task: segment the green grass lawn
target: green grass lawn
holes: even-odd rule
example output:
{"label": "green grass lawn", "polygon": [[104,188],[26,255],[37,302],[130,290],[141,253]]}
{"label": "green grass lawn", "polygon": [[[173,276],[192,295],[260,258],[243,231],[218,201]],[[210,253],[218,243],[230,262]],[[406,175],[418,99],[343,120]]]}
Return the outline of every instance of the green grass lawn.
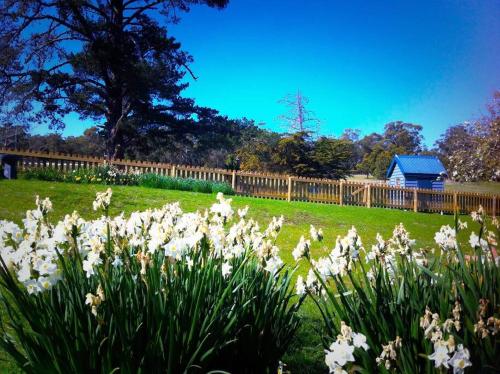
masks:
{"label": "green grass lawn", "polygon": [[[448,191],[482,193],[496,194],[500,194],[500,182],[487,181],[475,182],[456,182],[448,180],[445,183],[445,190]],[[378,182],[385,183],[385,181],[381,180],[371,177],[366,177],[366,175],[354,175],[350,177],[349,176],[348,181],[363,183],[371,183]]]}
{"label": "green grass lawn", "polygon": [[[285,223],[277,242],[281,250],[280,254],[284,261],[290,264],[294,263],[291,253],[301,235],[307,235],[310,223],[324,230],[325,238],[323,242],[314,246],[312,250],[313,258],[323,255],[331,249],[338,235],[344,235],[353,224],[357,229],[366,248],[370,248],[378,231],[385,238],[389,238],[395,225],[403,223],[417,242],[418,247],[435,247],[433,237],[442,225],[453,225],[453,216],[449,215],[429,214],[387,209],[329,205],[300,202],[291,202],[234,196],[233,200],[235,209],[249,205],[249,217],[256,218],[263,227],[274,216],[284,215]],[[92,210],[92,202],[97,191],[103,191],[108,187],[100,185],[82,185],[65,183],[17,180],[0,180],[0,219],[11,220],[20,223],[27,209],[33,209],[35,196],[48,197],[52,200],[54,208],[52,215],[54,222],[76,209],[84,218],[94,218],[98,215]],[[113,194],[111,214],[128,213],[153,207],[159,207],[170,202],[179,201],[185,212],[208,208],[215,200],[215,195],[189,192],[160,190],[139,187],[113,186]],[[321,324],[311,305],[305,304],[302,311],[305,320],[299,333],[290,350],[283,359],[293,373],[310,373],[325,372],[323,365],[323,352],[316,329],[321,329]],[[12,367],[0,362],[0,373],[12,372]],[[464,242],[468,241],[469,232],[462,232],[459,239]],[[305,264],[301,264],[297,272],[304,275],[307,271]],[[477,227],[468,218],[464,217],[469,223],[469,229]]]}
{"label": "green grass lawn", "polygon": [[462,183],[454,182],[446,182],[445,187],[446,191],[468,192],[481,193],[500,194],[500,182],[495,182],[489,181],[491,182],[485,181],[487,182],[466,182]]}

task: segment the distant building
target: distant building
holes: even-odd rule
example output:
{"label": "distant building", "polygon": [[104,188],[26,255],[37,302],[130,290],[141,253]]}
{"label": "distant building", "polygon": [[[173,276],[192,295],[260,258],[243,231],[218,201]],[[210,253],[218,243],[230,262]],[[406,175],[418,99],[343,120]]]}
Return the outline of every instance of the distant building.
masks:
{"label": "distant building", "polygon": [[389,181],[389,185],[407,188],[432,189],[441,191],[444,190],[444,179],[447,174],[446,170],[441,162],[436,156],[424,155],[395,155],[392,160],[387,172],[387,178]]}

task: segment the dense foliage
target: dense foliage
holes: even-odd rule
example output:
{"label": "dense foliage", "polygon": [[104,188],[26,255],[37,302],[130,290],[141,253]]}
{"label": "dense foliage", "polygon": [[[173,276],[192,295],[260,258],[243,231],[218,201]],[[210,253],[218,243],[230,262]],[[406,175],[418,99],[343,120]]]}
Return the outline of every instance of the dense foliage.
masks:
{"label": "dense foliage", "polygon": [[1,252],[0,281],[2,288],[1,301],[8,315],[1,323],[2,333],[1,346],[26,373],[146,372],[157,373],[205,372],[215,369],[241,373],[275,373],[281,357],[298,327],[297,309],[300,304],[292,302],[291,271],[284,267],[274,243],[284,220],[274,218],[265,230],[261,232],[255,220],[245,218],[248,208],[238,211],[239,220],[227,228],[234,214],[230,202],[221,195],[208,213],[182,213],[178,203],[166,205],[160,209],[135,212],[127,219],[122,215],[112,218],[107,215],[112,193],[108,191],[98,194],[93,206],[105,214],[95,221],[85,221],[75,212],[56,224],[49,223],[48,213],[53,209],[50,200],[37,200],[36,209],[28,211],[22,227],[10,222],[0,221],[0,246]]}
{"label": "dense foliage", "polygon": [[187,12],[192,4],[203,4],[221,9],[227,5],[228,0],[201,0],[151,1],[137,0],[105,2],[90,0],[75,1],[5,0],[0,3],[0,39],[2,50],[0,61],[0,119],[17,123],[23,119],[27,122],[44,122],[55,128],[65,127],[65,115],[74,112],[82,118],[96,121],[105,142],[106,153],[110,157],[122,157],[127,147],[139,140],[144,132],[165,138],[178,137],[201,130],[218,118],[216,111],[196,106],[193,100],[183,97],[180,93],[189,85],[184,79],[186,72],[196,78],[188,66],[193,58],[181,48],[180,43],[172,36],[167,28],[168,23],[178,22],[181,12]]}
{"label": "dense foliage", "polygon": [[441,157],[448,169],[451,177],[460,181],[495,180],[500,180],[500,92],[496,92],[494,96],[493,101],[488,107],[488,114],[477,120],[453,126],[447,129],[436,144]]}
{"label": "dense foliage", "polygon": [[356,167],[361,172],[372,175],[379,179],[385,179],[386,173],[392,159],[395,154],[417,154],[423,151],[422,142],[423,138],[421,134],[422,126],[400,121],[396,121],[385,125],[383,134],[373,133],[363,138],[358,142],[361,152],[361,160]]}
{"label": "dense foliage", "polygon": [[[392,157],[396,154],[433,154],[439,156],[447,168],[450,178],[461,181],[498,180],[500,167],[497,155],[500,151],[499,112],[500,98],[498,92],[489,108],[489,114],[473,122],[450,127],[437,142],[435,149],[429,150],[422,143],[422,126],[398,121],[386,124],[383,133],[371,133],[361,138],[359,130],[347,129],[338,137],[315,136],[307,131],[283,134],[262,129],[252,121],[247,119],[235,120],[218,117],[205,126],[203,131],[180,138],[159,136],[156,132],[146,132],[140,135],[136,144],[130,144],[125,152],[128,158],[135,159],[264,172],[275,172],[303,176],[341,179],[353,173],[363,173],[383,180]],[[64,138],[56,134],[44,135],[30,135],[23,127],[6,124],[0,127],[0,142],[7,146],[26,149],[103,156],[106,143],[96,128],[88,129],[82,136]]]}
{"label": "dense foliage", "polygon": [[[442,373],[452,369],[457,374],[472,366],[471,372],[495,373],[500,365],[500,260],[496,252],[499,223],[495,218],[489,228],[481,209],[471,215],[480,225],[479,233],[472,233],[469,241],[471,249],[462,249],[456,237],[466,225],[456,218],[456,229],[444,225],[434,238],[439,249],[435,251],[418,249],[403,225],[396,226],[391,239],[385,240],[379,235],[371,251],[365,250],[354,226],[344,238],[338,238],[335,247],[327,256],[316,261],[310,258],[310,241],[303,238],[294,251],[295,259],[305,258],[312,264],[306,282],[300,276],[297,283],[297,293],[310,296],[323,318],[327,333],[323,335],[326,355],[325,360],[331,372],[345,373],[344,369],[370,373],[376,367],[378,372],[417,373]],[[322,237],[312,227],[311,240]]]}
{"label": "dense foliage", "polygon": [[134,185],[153,188],[188,191],[207,193],[216,193],[221,192],[228,195],[233,195],[234,191],[228,184],[221,182],[217,182],[184,178],[177,178],[150,173],[143,174],[131,172],[124,172],[112,166],[101,166],[103,167],[85,168],[81,168],[70,171],[65,171],[55,168],[32,168],[22,172],[20,176],[25,179],[33,179],[38,180],[90,184],[119,185]]}

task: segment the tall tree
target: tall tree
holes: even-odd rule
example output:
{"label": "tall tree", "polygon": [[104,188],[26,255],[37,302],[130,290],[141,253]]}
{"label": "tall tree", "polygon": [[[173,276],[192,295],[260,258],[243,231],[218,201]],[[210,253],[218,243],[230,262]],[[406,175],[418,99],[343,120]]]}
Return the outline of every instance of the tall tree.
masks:
{"label": "tall tree", "polygon": [[383,137],[385,144],[385,148],[389,149],[393,147],[401,149],[405,153],[411,154],[420,153],[422,150],[422,146],[423,136],[421,135],[422,127],[423,126],[396,120],[395,122],[391,122],[385,125]]}
{"label": "tall tree", "polygon": [[280,139],[272,155],[272,160],[280,172],[301,176],[309,176],[315,173],[315,171],[310,158],[313,145],[307,132],[298,132]]}
{"label": "tall tree", "polygon": [[450,127],[446,131],[435,144],[438,152],[446,166],[451,177],[456,180],[463,181],[490,180],[500,180],[500,91],[496,91],[492,101],[488,106],[488,114],[472,122],[467,122]]}
{"label": "tall tree", "polygon": [[352,154],[349,161],[349,170],[354,170],[358,164],[362,161],[364,154],[363,149],[360,142],[361,140],[360,135],[361,131],[358,129],[346,128],[340,136],[340,140],[344,140],[350,142],[352,146]]}
{"label": "tall tree", "polygon": [[288,109],[287,113],[280,115],[278,118],[285,130],[289,133],[304,133],[313,134],[319,131],[320,120],[316,118],[314,112],[313,112],[306,108],[309,103],[309,99],[301,94],[299,90],[294,94],[290,94],[278,101],[281,104],[285,105]]}
{"label": "tall tree", "polygon": [[403,154],[405,153],[403,149],[395,147],[392,147],[388,149],[384,148],[382,144],[377,144],[370,153],[366,153],[362,161],[357,168],[368,175],[370,174],[378,179],[386,179],[386,173],[392,159],[395,154]]}
{"label": "tall tree", "polygon": [[0,147],[15,148],[20,148],[24,147],[27,143],[28,135],[27,127],[22,125],[14,125],[11,123],[5,123],[0,125]]}
{"label": "tall tree", "polygon": [[314,164],[314,175],[318,177],[336,179],[346,178],[352,169],[352,161],[354,157],[355,147],[352,141],[345,139],[336,139],[324,137],[320,137],[315,143],[311,155],[311,159]]}
{"label": "tall tree", "polygon": [[184,131],[203,110],[195,106],[193,100],[182,98],[180,94],[187,84],[182,81],[192,59],[174,38],[167,33],[166,22],[178,22],[177,11],[188,11],[191,4],[205,4],[212,7],[223,8],[228,0],[27,0],[3,0],[0,4],[0,48],[2,52],[0,59],[0,110],[21,113],[28,113],[31,120],[44,121],[54,128],[62,128],[64,116],[70,112],[77,112],[81,117],[100,121],[99,129],[105,139],[108,157],[122,157],[127,144],[137,135],[155,128],[165,134],[174,134]]}
{"label": "tall tree", "polygon": [[357,166],[357,170],[380,179],[385,178],[385,173],[389,165],[392,158],[395,154],[413,154],[420,153],[424,150],[422,145],[423,137],[421,134],[422,126],[400,121],[395,121],[385,124],[383,134],[373,133],[361,139],[358,143],[360,148],[361,160]]}

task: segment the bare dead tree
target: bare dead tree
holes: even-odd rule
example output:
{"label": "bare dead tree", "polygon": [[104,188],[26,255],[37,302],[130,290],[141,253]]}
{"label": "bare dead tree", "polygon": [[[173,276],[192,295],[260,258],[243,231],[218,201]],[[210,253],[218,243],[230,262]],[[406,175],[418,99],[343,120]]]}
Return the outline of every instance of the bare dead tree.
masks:
{"label": "bare dead tree", "polygon": [[309,103],[309,99],[301,94],[300,89],[294,94],[289,94],[277,102],[283,104],[288,108],[288,112],[278,117],[278,119],[281,123],[285,131],[292,133],[302,132],[306,132],[310,134],[318,133],[321,121],[317,118],[316,118],[314,113],[306,108]]}

